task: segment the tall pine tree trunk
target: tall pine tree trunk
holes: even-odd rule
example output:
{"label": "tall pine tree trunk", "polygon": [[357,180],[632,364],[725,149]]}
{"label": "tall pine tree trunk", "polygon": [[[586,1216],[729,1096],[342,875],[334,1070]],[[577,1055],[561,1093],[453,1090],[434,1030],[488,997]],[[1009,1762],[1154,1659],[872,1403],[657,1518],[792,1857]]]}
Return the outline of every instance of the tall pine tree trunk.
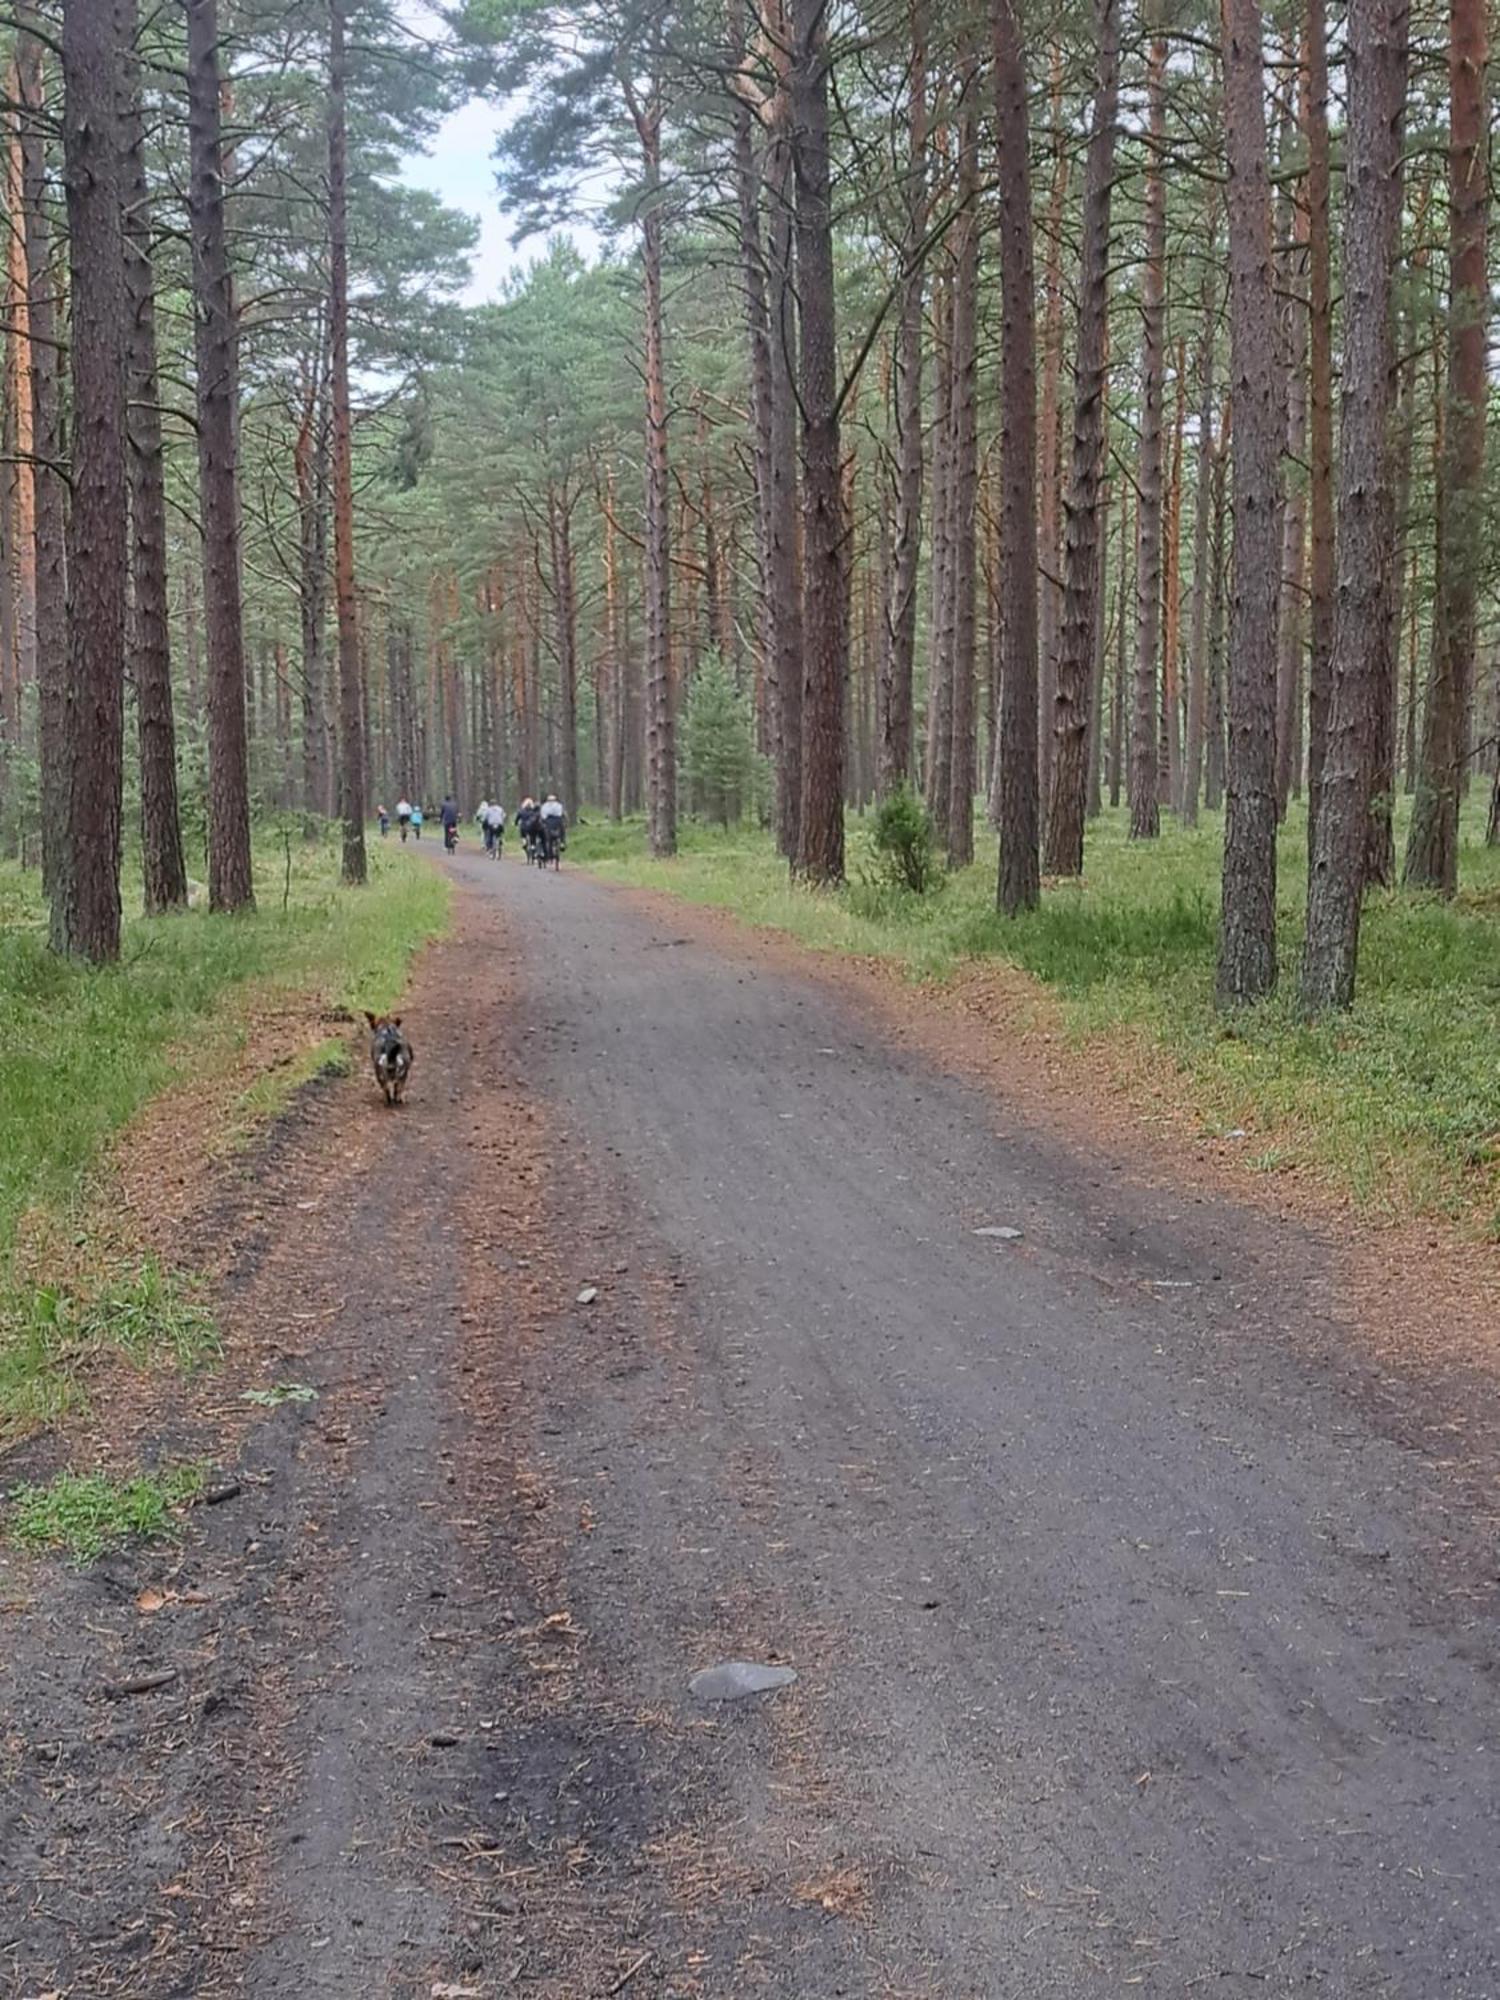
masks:
{"label": "tall pine tree trunk", "polygon": [[[775,624],[772,607],[770,578],[772,407],[771,333],[761,221],[761,175],[754,144],[753,82],[746,74],[732,78],[735,179],[738,207],[740,262],[744,292],[751,400],[751,437],[755,495],[756,616],[755,626],[758,661],[763,680],[774,685]],[[744,63],[744,7],[736,3],[732,18],[736,57]],[[617,633],[611,621],[607,643],[612,650]],[[606,581],[613,587],[612,553]]]}
{"label": "tall pine tree trunk", "polygon": [[1234,542],[1227,699],[1229,736],[1221,935],[1216,987],[1220,1004],[1249,1002],[1272,992],[1276,981],[1276,642],[1281,530],[1280,460],[1285,420],[1276,357],[1276,308],[1264,91],[1260,0],[1225,0],[1224,62],[1230,297],[1230,354],[1236,432],[1232,460]]}
{"label": "tall pine tree trunk", "polygon": [[996,903],[1007,916],[1035,907],[1039,900],[1038,681],[1036,355],[1034,262],[1030,178],[1028,98],[1023,36],[1014,0],[992,0],[991,17],[997,121],[997,184],[1001,202],[1000,265],[1002,303],[1002,357],[1003,463],[1001,589],[1005,612],[999,760],[1000,849]]}
{"label": "tall pine tree trunk", "polygon": [[37,458],[35,482],[38,732],[43,890],[53,900],[53,872],[62,838],[66,808],[64,729],[68,659],[66,520],[56,278],[52,268],[52,236],[47,199],[46,119],[43,43],[33,28],[37,9],[29,4],[21,10],[17,49],[18,92],[22,109],[22,186],[34,443]]}
{"label": "tall pine tree trunk", "polygon": [[1224,685],[1228,591],[1229,541],[1227,492],[1232,408],[1226,397],[1221,418],[1212,478],[1213,506],[1210,613],[1207,669],[1206,732],[1204,802],[1210,811],[1218,810],[1223,803],[1225,779],[1225,740]]}
{"label": "tall pine tree trunk", "polygon": [[914,0],[911,9],[911,56],[908,84],[908,149],[904,195],[906,206],[900,310],[896,336],[894,402],[896,468],[893,540],[878,705],[878,788],[883,797],[911,779],[913,757],[914,671],[924,472],[922,407],[925,265],[922,249],[928,223],[925,0]]}
{"label": "tall pine tree trunk", "polygon": [[951,417],[954,373],[955,284],[950,255],[937,283],[933,317],[936,354],[936,437],[934,461],[930,631],[926,725],[925,794],[934,840],[946,848],[951,794],[952,714],[955,602],[953,587],[953,553],[955,526],[955,458]]}
{"label": "tall pine tree trunk", "polygon": [[560,753],[557,776],[566,812],[575,816],[579,807],[577,736],[577,622],[571,516],[572,500],[555,494],[549,497],[549,517],[554,583],[554,603],[558,668]]}
{"label": "tall pine tree trunk", "polygon": [[828,111],[828,61],[824,0],[792,0],[791,102],[796,188],[796,258],[800,311],[799,398],[802,416],[803,512],[803,634],[802,783],[798,870],[814,887],[841,883],[844,873],[844,705],[848,663],[847,592],[844,564],[845,525],[841,473]]}
{"label": "tall pine tree trunk", "polygon": [[1193,594],[1189,644],[1187,717],[1181,817],[1188,827],[1198,823],[1203,774],[1207,686],[1207,644],[1211,593],[1210,570],[1211,522],[1213,502],[1215,359],[1217,320],[1216,284],[1211,274],[1204,281],[1203,319],[1199,337],[1197,368],[1200,389],[1194,507]]}
{"label": "tall pine tree trunk", "polygon": [[[298,601],[301,650],[301,685],[303,800],[309,838],[317,831],[317,817],[330,818],[334,804],[327,707],[326,630],[328,579],[327,552],[327,515],[329,438],[326,365],[320,315],[319,336],[304,383],[301,416],[293,454],[299,525]],[[403,788],[413,785],[417,774],[409,764],[401,778]]]}
{"label": "tall pine tree trunk", "polygon": [[1082,871],[1089,778],[1086,753],[1090,735],[1090,680],[1103,583],[1100,494],[1105,460],[1110,225],[1119,91],[1119,0],[1095,0],[1095,95],[1085,174],[1072,448],[1065,525],[1062,607],[1053,715],[1047,719],[1054,736],[1045,861],[1048,874],[1075,875]]}
{"label": "tall pine tree trunk", "polygon": [[1039,581],[1038,586],[1039,762],[1040,800],[1049,800],[1052,779],[1058,643],[1064,609],[1061,576],[1063,551],[1059,517],[1062,483],[1062,453],[1060,400],[1064,341],[1064,298],[1063,271],[1064,223],[1071,158],[1063,106],[1062,48],[1055,38],[1051,46],[1049,95],[1053,129],[1051,186],[1048,204],[1043,285],[1038,470]]}
{"label": "tall pine tree trunk", "polygon": [[1331,181],[1325,0],[1307,0],[1307,49],[1304,118],[1307,152],[1309,287],[1309,625],[1307,763],[1309,865],[1314,851],[1324,763],[1327,749],[1335,611],[1334,596],[1335,560],[1330,188]]}
{"label": "tall pine tree trunk", "polygon": [[1146,250],[1142,286],[1142,406],[1138,476],[1135,679],[1132,712],[1130,771],[1131,838],[1155,838],[1159,832],[1159,729],[1158,656],[1160,635],[1163,489],[1163,417],[1166,229],[1164,145],[1166,42],[1158,37],[1151,44],[1148,67],[1149,153],[1146,175]]}
{"label": "tall pine tree trunk", "polygon": [[208,661],[209,897],[211,909],[229,911],[253,906],[238,488],[238,378],[235,312],[225,223],[217,0],[186,0],[190,163],[189,210],[195,302],[197,428],[204,571],[204,610]]}
{"label": "tall pine tree trunk", "polygon": [[35,443],[29,290],[24,229],[24,145],[21,104],[20,50],[9,68],[7,94],[18,113],[7,125],[5,195],[9,225],[6,243],[6,287],[13,365],[9,371],[14,409],[16,464],[12,467],[15,551],[15,659],[17,690],[35,680],[37,659]]}
{"label": "tall pine tree trunk", "polygon": [[1305,204],[1294,200],[1283,310],[1286,386],[1285,452],[1294,477],[1283,508],[1278,646],[1275,786],[1279,819],[1284,819],[1291,794],[1300,787],[1298,719],[1301,705],[1306,585],[1306,512],[1301,471],[1306,456],[1308,396],[1307,371],[1307,310],[1302,299],[1307,266]]}
{"label": "tall pine tree trunk", "polygon": [[1181,540],[1183,444],[1186,408],[1186,342],[1179,341],[1174,361],[1175,388],[1171,454],[1168,464],[1164,511],[1162,667],[1161,680],[1162,724],[1160,742],[1162,766],[1159,776],[1159,799],[1176,813],[1180,808],[1182,781],[1182,708],[1180,680]]}
{"label": "tall pine tree trunk", "polygon": [[119,956],[124,660],[128,576],[124,261],[117,124],[118,54],[114,9],[92,0],[66,0],[62,18],[63,132],[71,276],[72,500],[69,516],[68,655],[63,719],[64,835],[52,882],[52,941],[55,949],[101,963]]}
{"label": "tall pine tree trunk", "polygon": [[139,59],[136,54],[137,0],[117,0],[122,68],[121,129],[126,292],[127,296],[128,441],[133,599],[132,650],[136,695],[141,796],[142,864],[145,911],[153,915],[186,906],[187,878],[179,810],[169,628],[164,457],[157,358],[153,253]]}
{"label": "tall pine tree trunk", "polygon": [[976,522],[978,479],[977,347],[979,238],[978,193],[978,121],[975,103],[980,73],[977,63],[967,63],[960,141],[959,190],[964,212],[957,226],[951,407],[953,461],[952,636],[947,861],[952,870],[969,865],[974,859],[974,799],[976,784]]}
{"label": "tall pine tree trunk", "polygon": [[677,848],[677,786],[673,673],[671,650],[670,503],[662,285],[661,108],[658,86],[653,86],[652,96],[636,117],[644,170],[642,226],[645,330],[646,562],[646,788],[649,843],[656,858],[672,856]]}
{"label": "tall pine tree trunk", "polygon": [[342,880],[360,886],[368,879],[365,840],[365,762],[361,649],[355,581],[352,445],[348,342],[349,334],[345,0],[329,0],[329,71],[328,140],[330,283],[328,322],[332,429],[334,560],[339,672],[339,806],[342,823]]}
{"label": "tall pine tree trunk", "polygon": [[1438,504],[1440,524],[1431,652],[1418,781],[1403,870],[1404,885],[1453,895],[1457,889],[1459,805],[1467,757],[1468,719],[1474,679],[1479,571],[1482,555],[1484,438],[1487,396],[1486,347],[1488,311],[1487,212],[1489,200],[1487,94],[1487,15],[1483,0],[1450,0],[1450,93],[1449,180],[1450,255],[1447,400]]}
{"label": "tall pine tree trunk", "polygon": [[1330,722],[1310,879],[1300,998],[1309,1014],[1351,1004],[1354,995],[1374,756],[1372,682],[1384,652],[1392,507],[1392,452],[1388,434],[1393,390],[1392,282],[1399,241],[1402,183],[1400,171],[1409,46],[1408,0],[1351,0],[1348,21],[1349,100],[1344,228],[1345,324],[1338,486],[1336,619],[1331,670]]}
{"label": "tall pine tree trunk", "polygon": [[774,102],[767,174],[771,380],[770,599],[775,640],[770,664],[776,792],[775,825],[779,850],[790,865],[796,865],[800,832],[802,774],[802,574],[800,541],[796,387],[797,343],[794,230],[794,181],[789,99],[783,83]]}

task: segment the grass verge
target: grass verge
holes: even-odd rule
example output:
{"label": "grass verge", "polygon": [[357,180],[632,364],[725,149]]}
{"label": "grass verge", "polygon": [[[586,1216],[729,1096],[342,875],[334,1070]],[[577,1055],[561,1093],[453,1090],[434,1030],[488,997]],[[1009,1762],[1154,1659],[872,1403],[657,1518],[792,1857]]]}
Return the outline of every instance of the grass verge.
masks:
{"label": "grass verge", "polygon": [[[320,1018],[389,1007],[402,992],[412,954],[444,927],[450,888],[440,872],[380,842],[371,842],[369,887],[344,891],[334,844],[297,842],[288,867],[283,849],[267,847],[257,858],[265,905],[255,912],[228,918],[195,911],[161,919],[128,919],[120,964],[99,970],[61,961],[48,952],[37,878],[0,865],[0,1011],[25,1029],[8,1051],[0,1109],[0,1448],[82,1406],[89,1368],[111,1350],[140,1367],[193,1367],[217,1352],[212,1322],[187,1281],[114,1238],[95,1179],[111,1141],[165,1088],[206,1082],[218,1130],[209,1136],[218,1150],[246,1144],[309,1078],[347,1067],[346,1042],[316,1026]],[[228,1100],[222,1093],[249,1070],[252,1080]]]}
{"label": "grass verge", "polygon": [[60,1552],[85,1563],[131,1539],[160,1537],[174,1531],[179,1510],[204,1490],[207,1470],[202,1463],[188,1462],[116,1481],[100,1473],[62,1473],[44,1484],[19,1486],[8,1495],[7,1532],[14,1542],[35,1552]]}
{"label": "grass verge", "polygon": [[165,1367],[185,1374],[216,1359],[220,1348],[214,1319],[188,1279],[149,1259],[64,1283],[15,1282],[0,1299],[0,1448],[84,1405],[86,1375],[106,1354],[119,1354],[137,1369]]}
{"label": "grass verge", "polygon": [[[0,1013],[27,1030],[7,1051],[5,1090],[0,1095],[0,1255],[12,1246],[20,1216],[34,1204],[54,1206],[70,1201],[106,1143],[147,1100],[190,1067],[230,995],[253,984],[273,1001],[279,993],[318,993],[332,1005],[383,1009],[402,991],[410,957],[445,921],[448,887],[441,874],[383,843],[371,842],[371,884],[358,892],[339,887],[337,850],[329,843],[295,845],[286,908],[281,907],[283,857],[269,848],[260,859],[266,902],[254,913],[225,918],[194,910],[163,919],[128,919],[120,964],[98,970],[63,961],[47,951],[38,879],[0,866]],[[254,1020],[235,1024],[239,1042],[255,1036]]]}
{"label": "grass verge", "polygon": [[883,956],[918,978],[943,979],[968,960],[999,955],[1049,987],[1074,1037],[1139,1038],[1148,1064],[1176,1074],[1207,1125],[1251,1132],[1251,1159],[1265,1171],[1314,1171],[1372,1216],[1442,1215],[1500,1235],[1500,851],[1485,848],[1479,803],[1466,814],[1458,901],[1380,892],[1369,898],[1364,925],[1358,1003],[1352,1013],[1312,1027],[1297,1018],[1294,986],[1305,898],[1305,816],[1295,808],[1281,836],[1278,908],[1283,985],[1275,999],[1226,1020],[1212,1005],[1223,822],[1211,815],[1194,831],[1168,824],[1157,843],[1131,843],[1124,814],[1110,812],[1090,829],[1085,879],[1047,887],[1040,911],[1005,921],[994,912],[995,841],[982,831],[976,864],[923,898],[878,883],[859,819],[850,818],[850,885],[838,894],[813,894],[792,887],[768,837],[756,830],[687,828],[678,859],[653,864],[636,823],[579,827],[569,841],[572,857],[615,880],[663,890],[785,933],[818,950]]}

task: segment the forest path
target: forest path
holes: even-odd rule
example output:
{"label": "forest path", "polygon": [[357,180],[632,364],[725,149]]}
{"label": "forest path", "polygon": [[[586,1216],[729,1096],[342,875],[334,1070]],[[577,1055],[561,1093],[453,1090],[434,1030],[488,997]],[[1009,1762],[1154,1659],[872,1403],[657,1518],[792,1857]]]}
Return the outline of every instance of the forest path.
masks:
{"label": "forest path", "polygon": [[[277,1328],[276,1372],[321,1392],[266,1419],[244,1447],[242,1499],[211,1511],[181,1564],[98,1572],[51,1599],[50,1626],[17,1616],[9,1715],[17,1758],[5,1992],[220,1996],[655,1995],[657,2000],[1021,2000],[1118,1992],[1489,1997],[1500,1991],[1494,1508],[1487,1463],[1456,1459],[1454,1411],[1406,1397],[1400,1427],[1340,1328],[1323,1244],[1286,1222],[1136,1178],[889,1039],[875,1016],[793,954],[652,900],[467,854],[446,862],[464,888],[456,936],[428,955],[405,1013],[418,1053],[409,1105],[386,1115],[363,1074],[327,1094],[257,1188],[226,1309],[228,1331]],[[741,1703],[699,1702],[689,1677],[729,1658],[792,1665],[797,1684]],[[170,1664],[178,1682],[132,1706],[98,1701],[99,1679]],[[158,1573],[182,1602],[142,1621],[133,1593]],[[1493,1416],[1494,1385],[1474,1379],[1464,1418]]]}
{"label": "forest path", "polygon": [[[1500,1896],[1489,1861],[1500,1829],[1491,1539],[1439,1459],[1450,1447],[1440,1422],[1425,1455],[1381,1433],[1352,1374],[1332,1374],[1298,1337],[1325,1293],[1324,1248],[1290,1223],[1132,1183],[903,1051],[822,983],[693,923],[567,872],[555,879],[469,857],[459,871],[500,905],[522,983],[521,1062],[556,1143],[599,1163],[648,1258],[677,1274],[673,1346],[689,1373],[660,1474],[616,1495],[607,1539],[631,1552],[629,1571],[578,1615],[646,1700],[679,1706],[687,1672],[712,1653],[774,1653],[803,1675],[773,1706],[809,1728],[808,1754],[835,1799],[834,1858],[866,1879],[895,1966],[941,1996],[1101,1992],[1138,1977],[1160,1990],[1494,1993],[1500,1985]],[[632,1449],[632,1416],[603,1372],[581,1383],[552,1455],[581,1475],[598,1438],[612,1459]],[[745,1725],[731,1712],[713,1741],[731,1797],[747,1785]],[[681,1644],[713,1614],[718,1646]],[[813,1992],[783,1965],[771,1990]]]}

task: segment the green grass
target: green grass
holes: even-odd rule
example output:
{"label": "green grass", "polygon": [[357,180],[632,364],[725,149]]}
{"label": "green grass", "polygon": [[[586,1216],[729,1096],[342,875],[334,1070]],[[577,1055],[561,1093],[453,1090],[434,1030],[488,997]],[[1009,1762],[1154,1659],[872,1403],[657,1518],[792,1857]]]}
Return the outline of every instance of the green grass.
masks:
{"label": "green grass", "polygon": [[[371,881],[363,892],[340,889],[336,846],[293,841],[290,884],[283,849],[268,845],[257,854],[261,910],[230,918],[194,911],[159,920],[127,919],[121,964],[96,970],[60,961],[47,951],[38,880],[0,864],[0,1013],[15,1025],[0,1088],[0,1447],[82,1406],[90,1363],[111,1349],[142,1367],[190,1368],[217,1353],[213,1323],[184,1279],[153,1262],[130,1263],[90,1242],[89,1180],[109,1141],[159,1090],[211,1067],[255,1039],[259,1015],[291,996],[315,996],[332,1008],[384,1010],[397,1001],[414,951],[444,927],[449,891],[442,873],[387,845],[371,842]],[[311,1077],[347,1067],[346,1045],[334,1035],[271,1065],[231,1107],[222,1139],[227,1146],[246,1143]],[[16,1255],[20,1220],[34,1210],[53,1222],[40,1240],[62,1244],[39,1269],[36,1252]]]}
{"label": "green grass", "polygon": [[1085,880],[1047,889],[1040,911],[1011,922],[994,913],[994,837],[981,833],[977,864],[923,899],[877,885],[859,819],[850,820],[850,887],[834,895],[793,889],[767,837],[756,830],[689,827],[677,861],[651,863],[638,824],[580,826],[570,840],[570,854],[611,879],[662,889],[785,932],[820,950],[885,955],[919,978],[943,977],[964,960],[996,954],[1024,968],[1053,991],[1077,1036],[1139,1031],[1156,1044],[1162,1064],[1182,1074],[1207,1126],[1248,1128],[1264,1172],[1315,1167],[1372,1214],[1443,1213],[1500,1234],[1500,853],[1483,846],[1482,804],[1477,797],[1466,819],[1458,902],[1380,892],[1367,903],[1357,1005],[1351,1014],[1313,1027],[1297,1019],[1294,986],[1304,904],[1305,818],[1294,809],[1281,841],[1279,919],[1283,980],[1277,998],[1226,1021],[1213,1007],[1222,824],[1215,815],[1193,832],[1168,823],[1157,843],[1131,843],[1123,814],[1111,813],[1090,829]]}
{"label": "green grass", "polygon": [[11,1248],[20,1216],[35,1203],[58,1208],[72,1200],[109,1139],[179,1071],[184,1051],[208,1027],[231,989],[259,980],[276,989],[325,992],[331,1003],[382,1010],[402,991],[411,954],[444,926],[448,889],[442,874],[383,843],[371,842],[371,885],[361,892],[340,889],[335,847],[294,843],[289,908],[281,910],[284,858],[272,847],[258,856],[262,907],[252,915],[225,917],[194,911],[164,919],[128,919],[120,965],[96,970],[61,961],[47,950],[37,878],[0,864],[0,1015],[12,1024],[0,1097],[0,1257]]}
{"label": "green grass", "polygon": [[72,1284],[14,1282],[0,1297],[0,1447],[84,1404],[86,1375],[91,1364],[109,1351],[121,1354],[137,1368],[166,1367],[185,1373],[218,1357],[219,1345],[214,1319],[189,1280],[148,1258],[133,1267],[117,1268],[100,1279]]}
{"label": "green grass", "polygon": [[62,1552],[84,1563],[133,1538],[155,1538],[174,1532],[178,1510],[204,1490],[207,1468],[197,1462],[181,1464],[117,1481],[101,1473],[62,1473],[43,1485],[22,1485],[9,1494],[6,1525],[10,1539],[29,1550]]}

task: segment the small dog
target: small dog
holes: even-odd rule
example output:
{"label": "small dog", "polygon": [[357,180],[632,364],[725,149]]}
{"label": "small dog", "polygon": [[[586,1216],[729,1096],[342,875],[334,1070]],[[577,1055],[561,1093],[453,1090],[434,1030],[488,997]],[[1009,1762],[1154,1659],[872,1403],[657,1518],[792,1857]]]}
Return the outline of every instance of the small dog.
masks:
{"label": "small dog", "polygon": [[377,1015],[367,1010],[365,1016],[371,1031],[371,1056],[376,1078],[383,1092],[387,1105],[398,1105],[412,1066],[413,1052],[411,1043],[402,1030],[400,1015]]}

